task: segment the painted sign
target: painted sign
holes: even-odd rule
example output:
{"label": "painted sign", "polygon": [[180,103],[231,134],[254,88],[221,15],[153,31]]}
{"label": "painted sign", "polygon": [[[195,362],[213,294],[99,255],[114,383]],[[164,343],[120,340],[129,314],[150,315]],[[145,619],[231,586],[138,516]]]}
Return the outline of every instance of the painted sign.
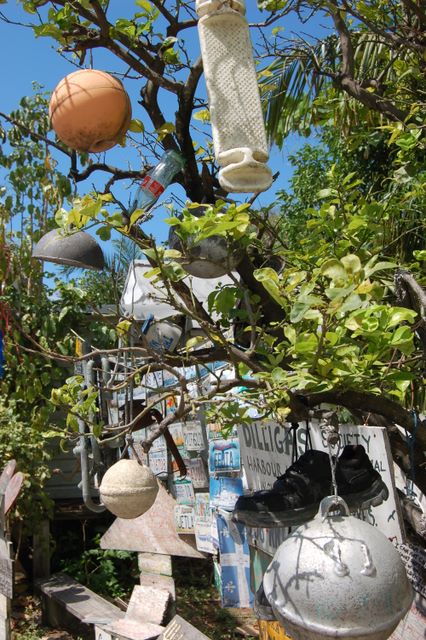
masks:
{"label": "painted sign", "polygon": [[238,438],[231,438],[227,439],[210,440],[209,447],[209,470],[211,474],[217,474],[233,472],[239,472],[241,468],[240,446]]}
{"label": "painted sign", "polygon": [[168,456],[167,449],[157,449],[155,450],[150,450],[149,455],[149,466],[154,475],[159,476],[163,476],[167,475],[168,471]]}
{"label": "painted sign", "polygon": [[198,452],[203,451],[206,447],[204,438],[203,434],[203,430],[201,422],[197,421],[191,421],[183,424],[184,445],[187,451],[194,451]]}
{"label": "painted sign", "polygon": [[195,496],[195,523],[194,527],[197,550],[212,554],[215,553],[215,548],[213,544],[212,533],[212,522],[216,520],[210,504],[210,497],[208,493],[197,493]]}
{"label": "painted sign", "polygon": [[231,522],[230,517],[224,517],[220,512],[217,516],[217,523],[219,535],[220,562],[221,574],[221,601],[223,607],[250,608],[253,603],[253,595],[250,588],[250,554],[244,526]]}
{"label": "painted sign", "polygon": [[169,430],[177,447],[180,448],[184,448],[185,441],[184,440],[183,426],[182,423],[175,423],[169,426]]}
{"label": "painted sign", "polygon": [[192,625],[187,622],[177,614],[167,626],[163,633],[159,636],[158,640],[210,640],[208,637],[198,630]]}
{"label": "painted sign", "polygon": [[194,530],[195,516],[193,507],[179,504],[175,506],[175,512],[174,510],[175,518],[176,532],[179,534],[193,534]]}
{"label": "painted sign", "polygon": [[195,500],[194,488],[191,481],[187,479],[182,479],[175,478],[172,484],[173,490],[176,500],[178,504],[182,504],[193,505]]}
{"label": "painted sign", "polygon": [[[259,421],[239,427],[242,463],[246,476],[249,489],[253,491],[270,488],[276,479],[291,465],[292,455],[292,433],[276,423]],[[378,527],[390,540],[403,541],[403,527],[399,504],[395,498],[395,489],[393,473],[393,464],[386,429],[381,427],[369,427],[349,425],[340,425],[341,447],[350,444],[362,444],[366,451],[375,469],[379,471],[389,490],[389,497],[383,504],[362,513],[362,517],[371,524]],[[280,528],[271,529],[248,529],[248,537],[251,544],[272,555],[288,534],[288,529]],[[319,428],[311,428],[312,445],[315,449],[327,451],[327,444],[324,435]],[[301,426],[297,432],[297,446],[299,457],[305,451],[306,441],[306,429]]]}
{"label": "painted sign", "polygon": [[227,477],[210,477],[210,499],[212,507],[232,511],[239,496],[243,494],[243,484],[241,478]]}
{"label": "painted sign", "polygon": [[187,469],[187,474],[189,478],[192,482],[194,489],[201,489],[208,488],[209,484],[209,480],[206,471],[206,467],[204,462],[201,457],[196,457],[198,458],[186,459],[185,462]]}

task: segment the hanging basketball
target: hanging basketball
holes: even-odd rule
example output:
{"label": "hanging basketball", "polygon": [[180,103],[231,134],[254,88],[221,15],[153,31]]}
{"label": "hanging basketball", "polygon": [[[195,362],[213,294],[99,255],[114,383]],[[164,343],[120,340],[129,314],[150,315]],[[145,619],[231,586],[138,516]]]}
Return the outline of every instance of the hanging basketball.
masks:
{"label": "hanging basketball", "polygon": [[102,502],[109,511],[118,517],[128,519],[136,518],[149,510],[154,503],[158,492],[158,482],[150,469],[134,460],[123,459],[111,466],[104,475],[99,489]]}
{"label": "hanging basketball", "polygon": [[51,124],[59,139],[74,150],[97,153],[111,148],[120,141],[126,132],[131,120],[131,105],[129,97],[121,82],[107,73],[99,70],[83,69],[72,73],[63,78],[52,93],[49,108],[49,113]]}

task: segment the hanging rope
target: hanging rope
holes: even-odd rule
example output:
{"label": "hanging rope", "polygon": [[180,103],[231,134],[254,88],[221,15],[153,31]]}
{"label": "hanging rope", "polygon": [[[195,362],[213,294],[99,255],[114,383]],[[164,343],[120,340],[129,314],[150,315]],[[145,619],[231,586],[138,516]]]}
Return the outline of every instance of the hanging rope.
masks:
{"label": "hanging rope", "polygon": [[307,418],[306,423],[306,432],[305,449],[305,453],[309,450],[313,449],[311,437],[311,432],[309,420]]}
{"label": "hanging rope", "polygon": [[290,428],[292,432],[292,464],[293,464],[297,461],[298,457],[297,442],[297,431],[299,427],[299,423],[291,423],[291,427]]}
{"label": "hanging rope", "polygon": [[405,433],[409,456],[410,472],[410,476],[406,475],[406,489],[407,497],[411,498],[415,498],[417,494],[414,489],[415,479],[415,450],[417,431],[419,423],[417,412],[413,409],[411,412],[413,416],[413,430],[410,434],[405,427]]}

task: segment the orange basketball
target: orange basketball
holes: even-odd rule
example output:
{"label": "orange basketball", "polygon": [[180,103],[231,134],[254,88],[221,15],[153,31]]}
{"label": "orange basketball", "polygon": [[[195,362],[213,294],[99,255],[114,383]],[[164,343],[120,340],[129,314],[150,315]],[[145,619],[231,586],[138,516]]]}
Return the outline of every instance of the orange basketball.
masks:
{"label": "orange basketball", "polygon": [[127,130],[131,120],[131,105],[129,97],[120,81],[109,74],[98,70],[84,69],[71,73],[61,80],[53,92],[49,107],[49,114],[52,126],[60,140],[73,149],[80,151],[93,152],[100,152],[109,149],[119,142]]}

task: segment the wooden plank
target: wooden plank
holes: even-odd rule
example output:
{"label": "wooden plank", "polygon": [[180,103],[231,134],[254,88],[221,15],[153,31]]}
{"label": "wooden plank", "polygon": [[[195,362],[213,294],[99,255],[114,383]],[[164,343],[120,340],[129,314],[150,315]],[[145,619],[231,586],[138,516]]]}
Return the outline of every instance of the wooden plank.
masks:
{"label": "wooden plank", "polygon": [[38,528],[33,535],[33,558],[32,562],[33,574],[33,580],[34,582],[39,580],[46,579],[50,576],[50,523],[47,518],[40,523]]}
{"label": "wooden plank", "polygon": [[17,466],[16,460],[12,459],[5,466],[1,474],[0,479],[0,493],[4,493],[7,486],[10,480],[14,474]]}
{"label": "wooden plank", "polygon": [[126,613],[125,618],[129,620],[144,622],[148,622],[160,625],[165,621],[169,604],[171,599],[168,591],[159,589],[154,587],[149,587],[141,585],[136,585],[133,590]]}
{"label": "wooden plank", "polygon": [[21,490],[24,479],[24,474],[21,472],[14,474],[8,483],[5,490],[5,498],[4,509],[6,514],[10,511],[15,504]]}
{"label": "wooden plank", "polygon": [[37,585],[44,595],[60,604],[64,609],[74,617],[86,624],[106,624],[124,617],[124,612],[95,593],[82,585],[66,574],[55,574],[48,580],[38,582]]}
{"label": "wooden plank", "polygon": [[14,572],[14,563],[11,558],[0,555],[0,593],[7,598],[13,599]]}
{"label": "wooden plank", "polygon": [[113,639],[118,638],[119,640],[123,639],[128,640],[156,640],[164,629],[164,627],[148,622],[144,623],[127,619],[122,619],[110,624],[107,628],[111,633]]}
{"label": "wooden plank", "polygon": [[161,636],[159,636],[158,640],[210,640],[207,636],[198,630],[192,625],[187,622],[180,616],[176,615],[166,628]]}
{"label": "wooden plank", "polygon": [[176,595],[175,582],[173,578],[168,576],[152,574],[148,573],[142,573],[140,576],[140,584],[143,586],[152,587],[165,590],[169,592],[172,601],[176,600]]}
{"label": "wooden plank", "polygon": [[165,555],[201,558],[207,557],[196,549],[194,536],[188,535],[178,535],[175,530],[174,515],[174,507],[176,503],[173,497],[160,485],[155,503],[147,513],[135,519],[123,519],[117,518],[101,539],[100,546],[104,549],[113,549],[161,554]]}
{"label": "wooden plank", "polygon": [[172,576],[172,559],[170,555],[164,555],[156,553],[138,553],[138,567],[141,572],[146,572],[152,574],[157,574],[167,576]]}
{"label": "wooden plank", "polygon": [[[6,592],[6,594],[0,593],[0,640],[10,640],[11,636],[11,628],[10,624],[11,614],[11,599],[13,596],[13,585],[14,581],[13,576],[14,564],[12,560],[13,554],[13,545],[3,537],[0,540],[2,544],[0,548],[4,561],[8,561],[12,563],[11,576],[11,585],[9,580],[10,576],[10,567],[7,567],[5,574],[6,580],[2,586]],[[4,495],[0,494],[1,497],[0,502],[1,519],[4,523],[4,513],[3,509],[4,501]],[[4,536],[4,529],[2,529],[0,533]],[[5,576],[1,576],[2,582]]]}

